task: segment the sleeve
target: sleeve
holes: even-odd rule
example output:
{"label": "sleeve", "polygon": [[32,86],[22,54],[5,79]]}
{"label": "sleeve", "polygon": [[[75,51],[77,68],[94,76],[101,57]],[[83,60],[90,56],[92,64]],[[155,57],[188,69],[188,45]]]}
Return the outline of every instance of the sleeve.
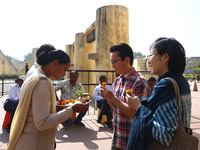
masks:
{"label": "sleeve", "polygon": [[50,96],[50,92],[47,80],[41,80],[36,86],[33,91],[32,98],[32,110],[34,123],[37,129],[41,131],[48,129],[49,129],[56,126],[60,123],[66,120],[71,117],[73,112],[71,107],[64,109],[63,110],[56,113],[50,114],[50,105],[51,101]]}
{"label": "sleeve", "polygon": [[103,99],[104,98],[100,96],[99,92],[99,88],[97,86],[94,91],[94,99],[97,101],[99,101]]}
{"label": "sleeve", "polygon": [[129,138],[127,145],[127,150],[132,150],[136,149],[143,150],[149,149],[147,148],[148,144],[148,140],[150,135],[151,123],[152,123],[151,118],[151,110],[144,106],[141,106],[136,113],[131,126]]}
{"label": "sleeve", "polygon": [[8,100],[9,99],[16,100],[16,97],[18,97],[17,92],[17,90],[15,86],[11,86],[9,90]]}
{"label": "sleeve", "polygon": [[61,90],[63,86],[64,81],[63,83],[62,81],[60,82],[59,82],[54,86],[55,90],[56,91]]}
{"label": "sleeve", "polygon": [[153,91],[151,96],[146,98],[142,99],[142,105],[137,111],[132,123],[127,149],[138,149],[138,146],[140,146],[139,150],[140,149],[147,149],[149,135],[153,137],[162,144],[165,145],[169,145],[171,141],[178,124],[177,119],[177,112],[176,101],[174,101],[175,94],[174,89],[172,84],[167,81],[160,81],[162,82],[158,83]]}
{"label": "sleeve", "polygon": [[141,100],[146,97],[148,96],[148,85],[146,80],[144,79],[140,79],[142,80],[138,81],[137,85],[135,87],[134,91],[134,95],[138,96],[140,100]]}
{"label": "sleeve", "polygon": [[171,142],[175,132],[178,126],[177,110],[177,106],[174,102],[176,101],[170,100],[167,102],[159,106],[153,116],[152,132],[152,136],[156,139],[162,144],[168,146],[169,146]]}
{"label": "sleeve", "polygon": [[12,85],[9,90],[8,100],[9,99],[13,99],[14,91],[14,87]]}
{"label": "sleeve", "polygon": [[149,106],[148,107],[152,110],[153,114],[152,121],[152,126],[151,135],[158,141],[162,144],[167,146],[170,145],[176,129],[177,129],[178,125],[178,119],[177,115],[178,107],[176,98],[174,88],[170,80],[162,80],[155,88],[152,93],[147,102]]}

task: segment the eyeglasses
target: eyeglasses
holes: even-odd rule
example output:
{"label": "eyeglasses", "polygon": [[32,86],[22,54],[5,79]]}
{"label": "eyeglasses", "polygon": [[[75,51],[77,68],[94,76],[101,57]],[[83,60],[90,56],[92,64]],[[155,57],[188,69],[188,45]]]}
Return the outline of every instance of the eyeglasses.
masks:
{"label": "eyeglasses", "polygon": [[153,56],[154,55],[159,54],[157,53],[153,53],[149,55],[146,56],[149,58]]}
{"label": "eyeglasses", "polygon": [[113,65],[119,61],[120,60],[122,59],[119,59],[117,60],[109,62]]}

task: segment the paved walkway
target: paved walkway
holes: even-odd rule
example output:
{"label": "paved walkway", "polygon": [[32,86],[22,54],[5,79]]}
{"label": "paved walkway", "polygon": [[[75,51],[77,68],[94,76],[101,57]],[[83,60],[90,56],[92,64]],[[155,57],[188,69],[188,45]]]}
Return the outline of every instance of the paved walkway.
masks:
{"label": "paved walkway", "polygon": [[[62,125],[59,125],[59,129],[58,133],[56,137],[57,146],[56,150],[71,150],[69,149],[78,150],[109,150],[111,146],[112,136],[112,131],[105,128],[104,127],[103,125],[96,123],[96,115],[87,115],[86,117],[85,115],[83,122],[85,123],[86,127],[74,126],[66,130],[66,129],[62,128]],[[191,127],[193,130],[193,135],[199,138],[200,141],[200,112],[199,114],[200,106],[200,83],[197,84],[199,92],[198,90],[198,92],[191,91],[192,95],[192,110],[191,123]],[[7,146],[9,135],[4,128],[0,131],[0,150],[5,150]],[[4,97],[0,97],[0,127],[2,127],[2,125],[5,113],[2,106],[4,100],[5,100],[6,96],[2,96]],[[199,149],[197,150],[200,150],[200,142],[199,145]],[[191,90],[193,85],[191,83]],[[94,113],[91,110],[90,113]]]}

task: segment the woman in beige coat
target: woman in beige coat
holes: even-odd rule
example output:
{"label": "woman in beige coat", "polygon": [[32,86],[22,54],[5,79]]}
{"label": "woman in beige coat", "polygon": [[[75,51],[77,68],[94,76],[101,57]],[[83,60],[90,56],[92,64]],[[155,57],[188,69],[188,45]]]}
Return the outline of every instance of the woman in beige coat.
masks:
{"label": "woman in beige coat", "polygon": [[48,52],[42,52],[37,58],[37,63],[41,65],[41,66],[29,76],[26,79],[22,87],[19,103],[12,123],[9,142],[7,150],[54,150],[54,142],[57,131],[57,125],[62,122],[66,120],[72,116],[73,112],[83,112],[87,111],[88,107],[88,103],[76,103],[70,107],[63,109],[62,111],[56,112],[56,102],[55,91],[51,82],[49,78],[56,80],[65,75],[70,66],[70,58],[66,53],[61,50],[55,50]]}

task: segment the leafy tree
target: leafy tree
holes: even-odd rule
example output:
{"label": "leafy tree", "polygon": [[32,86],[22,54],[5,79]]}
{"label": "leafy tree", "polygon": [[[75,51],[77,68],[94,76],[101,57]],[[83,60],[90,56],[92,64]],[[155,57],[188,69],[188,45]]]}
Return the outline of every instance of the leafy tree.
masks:
{"label": "leafy tree", "polygon": [[142,53],[138,52],[133,52],[134,58],[141,57],[143,57]]}
{"label": "leafy tree", "polygon": [[30,58],[31,60],[32,54],[31,52],[29,53],[28,54],[24,56],[24,62],[29,62]]}
{"label": "leafy tree", "polygon": [[194,71],[195,73],[199,74],[200,72],[200,62],[195,66]]}

